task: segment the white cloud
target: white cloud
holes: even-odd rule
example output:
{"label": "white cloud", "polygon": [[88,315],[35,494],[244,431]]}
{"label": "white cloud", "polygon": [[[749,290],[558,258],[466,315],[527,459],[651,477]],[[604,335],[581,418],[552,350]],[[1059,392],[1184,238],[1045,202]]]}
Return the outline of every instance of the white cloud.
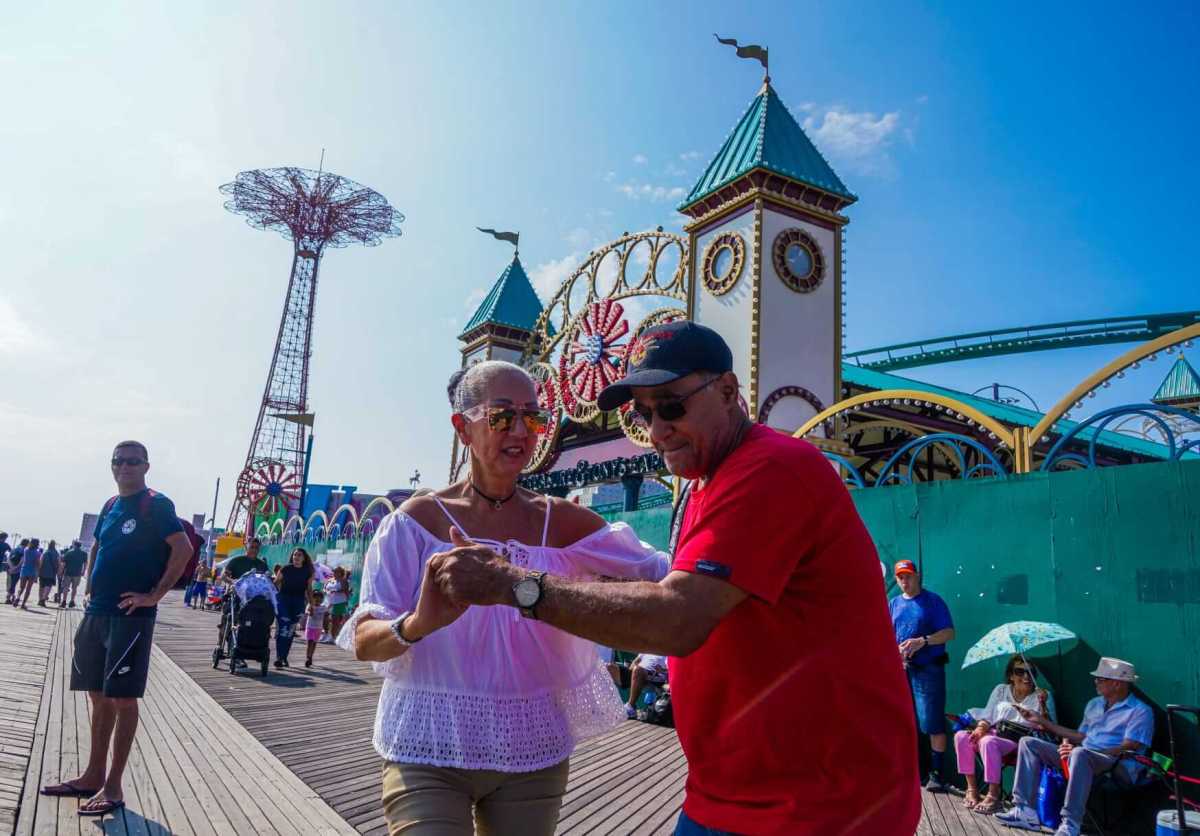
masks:
{"label": "white cloud", "polygon": [[648,163],[648,158],[644,154],[638,153],[633,156],[632,162],[637,165],[644,165]]}
{"label": "white cloud", "polygon": [[803,119],[803,127],[821,151],[835,161],[840,162],[857,173],[864,175],[895,176],[895,166],[888,151],[901,127],[901,115],[898,110],[879,115],[868,111],[852,112],[841,106],[833,106],[821,116],[809,115]]}
{"label": "white cloud", "polygon": [[679,154],[679,159],[686,162],[698,160],[701,156],[701,152],[695,150],[691,150]]}
{"label": "white cloud", "polygon": [[680,200],[686,195],[686,191],[683,187],[677,186],[658,185],[631,180],[616,186],[616,190],[632,200],[648,200],[652,202],[658,202]]}
{"label": "white cloud", "polygon": [[47,346],[46,339],[34,331],[13,305],[0,297],[0,354],[20,354],[38,350]]}
{"label": "white cloud", "polygon": [[560,259],[547,261],[534,267],[530,274],[530,278],[535,290],[544,304],[548,303],[561,285],[582,262],[588,254],[581,252],[572,252]]}
{"label": "white cloud", "polygon": [[596,236],[590,231],[583,227],[576,227],[566,234],[564,239],[572,248],[579,249],[587,245],[596,240]]}
{"label": "white cloud", "polygon": [[675,178],[686,176],[689,173],[687,169],[673,162],[668,162],[665,166],[663,172],[665,176]]}
{"label": "white cloud", "polygon": [[469,292],[464,301],[464,307],[469,311],[473,313],[486,296],[488,292],[488,288],[478,287]]}

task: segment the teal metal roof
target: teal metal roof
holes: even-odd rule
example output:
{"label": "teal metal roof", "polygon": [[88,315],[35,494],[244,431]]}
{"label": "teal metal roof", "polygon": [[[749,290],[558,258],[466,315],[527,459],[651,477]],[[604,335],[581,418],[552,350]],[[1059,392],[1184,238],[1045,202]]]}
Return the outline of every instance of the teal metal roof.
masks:
{"label": "teal metal roof", "polygon": [[[976,396],[912,379],[873,370],[843,362],[842,367],[842,378],[845,383],[873,390],[906,389],[936,394],[955,399],[1003,423],[1017,426],[1034,427],[1045,415],[1041,412]],[[1157,443],[1116,432],[1101,431],[1096,442],[1103,446],[1161,459],[1169,458],[1168,448]],[[1077,422],[1061,420],[1055,423],[1055,429],[1065,434],[1075,427]],[[1094,428],[1085,428],[1077,437],[1087,443],[1095,434]],[[1193,454],[1185,454],[1185,458],[1193,458]]]}
{"label": "teal metal roof", "polygon": [[532,331],[543,308],[519,259],[515,254],[512,262],[506,267],[461,333],[460,338],[483,324],[496,324]]}
{"label": "teal metal roof", "polygon": [[1182,403],[1190,403],[1200,401],[1200,375],[1181,354],[1159,386],[1151,400],[1155,403],[1166,405]]}
{"label": "teal metal roof", "polygon": [[684,207],[704,198],[753,169],[761,168],[818,188],[852,201],[858,199],[846,187],[808,137],[769,84],[765,84],[725,141],[720,150],[680,206]]}

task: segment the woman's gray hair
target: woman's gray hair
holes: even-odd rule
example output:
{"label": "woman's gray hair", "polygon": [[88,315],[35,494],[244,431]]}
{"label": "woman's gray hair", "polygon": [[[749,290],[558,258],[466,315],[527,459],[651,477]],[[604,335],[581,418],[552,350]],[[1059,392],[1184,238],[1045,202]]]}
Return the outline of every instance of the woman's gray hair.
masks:
{"label": "woman's gray hair", "polygon": [[499,360],[488,360],[478,362],[457,371],[450,378],[447,389],[450,404],[454,413],[462,413],[483,402],[492,380],[504,374],[517,374],[529,380],[531,384],[536,385],[526,369],[510,362]]}

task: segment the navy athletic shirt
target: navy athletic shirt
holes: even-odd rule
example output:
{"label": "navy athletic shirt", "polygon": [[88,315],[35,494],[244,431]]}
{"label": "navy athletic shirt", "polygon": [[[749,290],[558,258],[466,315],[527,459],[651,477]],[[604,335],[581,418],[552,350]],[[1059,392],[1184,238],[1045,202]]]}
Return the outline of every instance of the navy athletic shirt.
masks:
{"label": "navy athletic shirt", "polygon": [[[171,552],[165,538],[184,529],[176,516],[173,504],[166,496],[146,490],[133,495],[118,498],[106,514],[102,512],[95,533],[98,549],[90,577],[91,596],[86,610],[89,614],[112,615],[124,614],[118,606],[122,594],[128,592],[150,593],[163,576]],[[138,608],[128,614],[136,616],[155,616],[158,608]]]}

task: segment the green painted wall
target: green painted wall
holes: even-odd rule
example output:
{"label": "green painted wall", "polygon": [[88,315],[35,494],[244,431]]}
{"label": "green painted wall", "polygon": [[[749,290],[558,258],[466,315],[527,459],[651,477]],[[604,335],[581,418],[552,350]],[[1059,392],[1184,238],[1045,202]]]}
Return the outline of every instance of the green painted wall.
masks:
{"label": "green painted wall", "polygon": [[[1152,464],[968,482],[947,481],[853,491],[854,500],[875,541],[881,558],[888,567],[899,558],[913,558],[922,568],[926,585],[948,601],[959,635],[950,646],[948,707],[952,710],[981,706],[1002,674],[1003,660],[959,670],[967,649],[988,630],[1004,622],[1026,619],[1061,623],[1081,638],[1031,654],[1051,681],[1063,720],[1075,725],[1094,690],[1089,674],[1101,654],[1121,657],[1136,663],[1145,695],[1156,704],[1200,702],[1200,462]],[[666,542],[669,508],[611,515],[630,522],[644,540],[661,546]],[[888,595],[897,591],[888,571]]]}

